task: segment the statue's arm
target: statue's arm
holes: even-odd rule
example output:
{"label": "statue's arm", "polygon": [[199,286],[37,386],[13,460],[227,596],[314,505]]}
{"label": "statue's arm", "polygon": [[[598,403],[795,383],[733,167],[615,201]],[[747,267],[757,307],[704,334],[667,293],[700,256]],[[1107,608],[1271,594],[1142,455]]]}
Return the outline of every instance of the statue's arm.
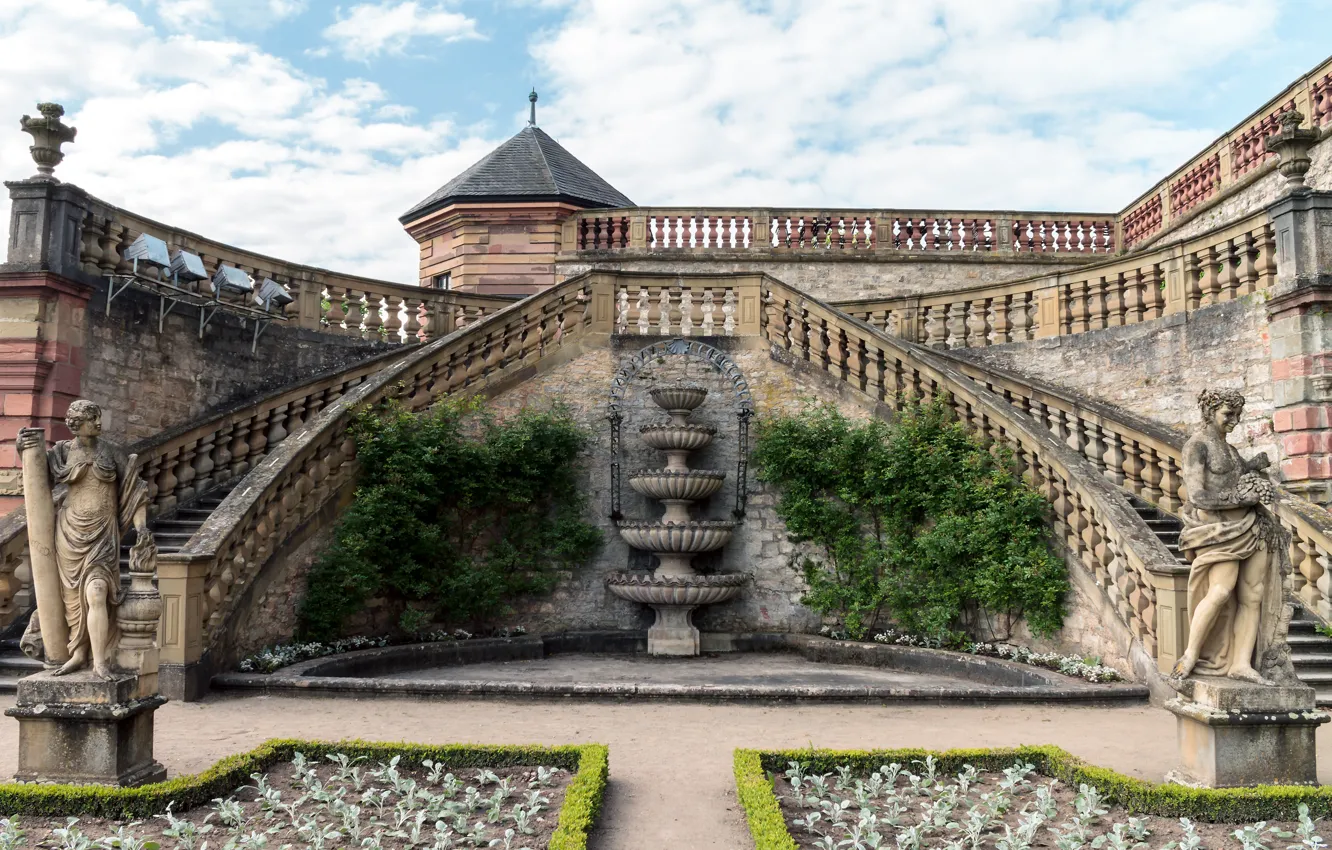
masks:
{"label": "statue's arm", "polygon": [[1268,468],[1271,462],[1267,452],[1261,452],[1252,458],[1244,462],[1244,470],[1248,472],[1258,471]]}

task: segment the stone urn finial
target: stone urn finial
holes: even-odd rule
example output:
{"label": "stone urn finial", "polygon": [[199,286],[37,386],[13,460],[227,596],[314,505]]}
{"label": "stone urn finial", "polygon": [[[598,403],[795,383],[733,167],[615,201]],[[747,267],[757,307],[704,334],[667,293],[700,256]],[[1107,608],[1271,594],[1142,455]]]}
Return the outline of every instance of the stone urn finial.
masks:
{"label": "stone urn finial", "polygon": [[62,161],[64,156],[60,149],[62,143],[73,143],[77,130],[60,121],[65,112],[61,105],[54,103],[39,103],[37,107],[42,117],[34,118],[27,115],[22,116],[20,124],[23,131],[32,135],[35,143],[30,147],[30,153],[37,165],[38,172],[34,179],[57,181],[53,176],[54,167]]}
{"label": "stone urn finial", "polygon": [[1267,151],[1278,153],[1280,159],[1277,170],[1287,179],[1287,191],[1302,189],[1305,185],[1305,175],[1311,165],[1310,150],[1318,139],[1318,131],[1313,129],[1302,129],[1300,125],[1306,117],[1293,108],[1281,114],[1278,118],[1280,129],[1276,133],[1264,139],[1264,146]]}

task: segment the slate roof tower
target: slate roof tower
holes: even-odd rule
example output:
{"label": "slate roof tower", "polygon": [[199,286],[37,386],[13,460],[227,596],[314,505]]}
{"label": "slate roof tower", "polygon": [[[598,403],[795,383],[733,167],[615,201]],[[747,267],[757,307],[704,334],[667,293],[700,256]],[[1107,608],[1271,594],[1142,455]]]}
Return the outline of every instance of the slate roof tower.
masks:
{"label": "slate roof tower", "polygon": [[535,125],[535,91],[529,96],[533,112],[528,126],[407,211],[399,220],[421,247],[420,284],[496,294],[526,295],[556,284],[555,256],[560,250],[561,224],[579,209],[631,207],[635,204]]}

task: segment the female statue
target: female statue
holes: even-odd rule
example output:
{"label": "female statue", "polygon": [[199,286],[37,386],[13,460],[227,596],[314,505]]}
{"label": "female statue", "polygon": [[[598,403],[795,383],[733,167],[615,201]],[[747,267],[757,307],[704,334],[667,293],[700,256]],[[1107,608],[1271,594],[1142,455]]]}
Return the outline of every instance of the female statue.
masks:
{"label": "female statue", "polygon": [[[138,533],[138,546],[152,547],[147,528],[147,487],[138,474],[135,455],[127,457],[120,448],[101,438],[101,409],[93,402],[79,399],[70,405],[65,421],[75,439],[58,442],[45,453],[50,487],[64,483],[68,489],[64,502],[55,508],[54,557],[58,573],[60,608],[68,631],[67,660],[56,671],[57,676],[91,666],[96,676],[110,678],[119,636],[116,613],[121,600],[120,553],[122,532],[132,524]],[[41,430],[24,428],[17,440],[18,455],[42,448]],[[41,625],[35,613],[22,640],[26,652],[39,646]],[[49,495],[38,496],[25,484],[25,500],[36,497],[50,499]],[[67,652],[47,652],[48,657],[63,658]],[[49,629],[53,636],[65,630]],[[38,568],[34,561],[34,580]]]}
{"label": "female statue", "polygon": [[[1262,504],[1275,502],[1275,487],[1257,471],[1270,465],[1265,453],[1245,462],[1225,437],[1238,423],[1245,399],[1236,391],[1203,390],[1197,397],[1203,422],[1184,445],[1182,468],[1188,499],[1180,512],[1184,527],[1178,544],[1190,563],[1188,598],[1190,619],[1187,649],[1174,668],[1171,678],[1182,679],[1195,672],[1272,685],[1271,678],[1292,679],[1284,637],[1289,620],[1282,584],[1282,560],[1285,556],[1284,533]],[[1262,671],[1254,665],[1258,658]]]}

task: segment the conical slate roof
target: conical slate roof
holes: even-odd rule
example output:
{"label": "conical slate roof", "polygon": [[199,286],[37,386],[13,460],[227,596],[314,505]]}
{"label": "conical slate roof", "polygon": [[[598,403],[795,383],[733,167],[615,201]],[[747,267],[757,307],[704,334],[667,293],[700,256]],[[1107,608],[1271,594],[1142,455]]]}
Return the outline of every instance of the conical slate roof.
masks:
{"label": "conical slate roof", "polygon": [[528,126],[411,209],[399,219],[404,224],[456,201],[533,201],[538,200],[565,201],[584,207],[633,207],[633,202],[572,155],[540,128]]}

